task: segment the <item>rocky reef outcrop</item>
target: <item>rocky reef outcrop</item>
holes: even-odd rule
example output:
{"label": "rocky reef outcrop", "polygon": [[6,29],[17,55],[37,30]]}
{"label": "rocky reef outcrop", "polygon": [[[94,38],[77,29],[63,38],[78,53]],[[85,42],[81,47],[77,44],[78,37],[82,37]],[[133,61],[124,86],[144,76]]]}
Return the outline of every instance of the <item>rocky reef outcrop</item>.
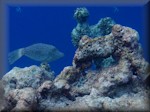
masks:
{"label": "rocky reef outcrop", "polygon": [[[138,41],[139,36],[137,31],[131,28],[117,24],[115,24],[111,29],[110,33],[106,35],[93,38],[88,35],[84,35],[79,39],[78,46],[73,59],[72,66],[68,66],[63,69],[60,74],[54,77],[54,72],[50,70],[49,66],[44,64],[39,67],[34,65],[29,67],[21,68],[15,67],[4,76],[1,81],[2,84],[0,94],[5,97],[0,101],[1,105],[0,107],[1,111],[18,111],[22,110],[29,111],[95,111],[150,111],[149,102],[150,99],[149,86],[145,83],[150,76],[149,63],[143,58],[141,46]],[[76,18],[81,17],[83,18],[77,21],[80,23],[85,22],[88,16],[88,12],[84,16],[79,14]],[[1,103],[2,101],[5,103]]]}

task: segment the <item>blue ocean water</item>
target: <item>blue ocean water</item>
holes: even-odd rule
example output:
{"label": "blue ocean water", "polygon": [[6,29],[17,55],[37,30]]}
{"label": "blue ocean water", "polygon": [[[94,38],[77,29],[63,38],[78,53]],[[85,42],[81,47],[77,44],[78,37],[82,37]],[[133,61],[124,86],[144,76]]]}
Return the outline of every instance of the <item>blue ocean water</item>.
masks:
{"label": "blue ocean water", "polygon": [[[71,41],[71,33],[72,29],[76,26],[76,22],[73,16],[75,9],[81,6],[70,6],[66,7],[62,6],[9,6],[8,9],[8,31],[9,45],[8,47],[10,52],[19,48],[26,47],[33,44],[37,43],[41,43],[52,44],[62,52],[66,55],[62,58],[58,60],[49,63],[51,67],[52,70],[55,71],[56,75],[60,73],[65,66],[71,66],[72,64],[73,57],[76,49],[73,45]],[[144,7],[142,6],[110,6],[108,7],[102,6],[97,7],[93,6],[83,6],[85,7],[89,10],[90,16],[88,21],[90,25],[95,24],[102,18],[106,17],[110,17],[115,20],[115,22],[120,24],[126,26],[130,27],[138,31],[140,36],[140,42],[142,45],[144,53],[144,56],[149,62],[148,57],[149,57],[147,52],[148,48],[147,37],[145,33],[145,27],[144,23],[145,19],[144,13],[145,15]],[[11,65],[8,65],[9,70],[16,66],[21,67],[25,67],[33,65],[40,65],[40,62],[35,61],[26,57],[22,57],[22,58],[18,60],[18,61]]]}

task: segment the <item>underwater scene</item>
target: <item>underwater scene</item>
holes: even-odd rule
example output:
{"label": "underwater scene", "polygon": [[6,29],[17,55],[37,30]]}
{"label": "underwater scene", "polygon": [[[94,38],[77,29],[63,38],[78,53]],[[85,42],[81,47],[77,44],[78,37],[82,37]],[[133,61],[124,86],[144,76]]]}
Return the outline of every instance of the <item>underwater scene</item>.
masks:
{"label": "underwater scene", "polygon": [[150,111],[149,103],[150,97],[149,89],[150,70],[148,50],[148,36],[146,35],[145,8],[142,6],[66,6],[7,6],[8,16],[8,50],[7,71],[0,81],[0,95],[3,96],[0,100],[0,111],[78,111],[135,111]]}

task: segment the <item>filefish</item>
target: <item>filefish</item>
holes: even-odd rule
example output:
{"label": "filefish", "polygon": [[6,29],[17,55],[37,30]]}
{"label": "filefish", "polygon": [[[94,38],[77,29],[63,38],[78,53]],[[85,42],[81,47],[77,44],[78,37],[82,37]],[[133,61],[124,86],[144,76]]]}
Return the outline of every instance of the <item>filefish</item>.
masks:
{"label": "filefish", "polygon": [[43,63],[46,63],[54,61],[64,56],[64,54],[57,49],[57,48],[52,45],[42,43],[38,43],[27,47],[18,49],[13,51],[8,54],[8,58],[9,64],[13,64],[16,61],[23,56],[26,56],[34,60],[39,61]]}

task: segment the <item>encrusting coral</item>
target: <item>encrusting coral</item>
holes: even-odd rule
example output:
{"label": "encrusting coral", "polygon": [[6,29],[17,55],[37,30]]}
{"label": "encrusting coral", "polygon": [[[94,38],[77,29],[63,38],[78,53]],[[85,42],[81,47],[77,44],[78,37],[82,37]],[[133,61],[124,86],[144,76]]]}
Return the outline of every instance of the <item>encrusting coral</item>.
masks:
{"label": "encrusting coral", "polygon": [[[131,28],[117,24],[115,24],[111,29],[110,33],[102,36],[100,35],[95,38],[91,37],[88,33],[80,38],[78,42],[78,47],[76,51],[73,59],[72,66],[68,66],[63,69],[59,75],[54,78],[54,72],[50,70],[49,65],[43,63],[40,67],[34,65],[29,67],[22,68],[14,67],[13,69],[3,76],[1,82],[3,82],[5,92],[3,94],[0,90],[0,93],[4,95],[5,104],[2,106],[0,106],[0,111],[22,111],[20,110],[29,111],[92,111],[96,112],[103,111],[150,111],[149,102],[150,98],[150,94],[149,87],[145,82],[150,76],[149,63],[143,58],[141,45],[138,43],[139,36],[137,31]],[[88,11],[85,8],[77,9],[80,13],[87,11],[87,13],[83,16],[79,14],[76,18],[81,17],[88,17]],[[84,18],[77,22],[83,23],[86,22],[87,19]],[[93,69],[92,66],[98,66]]]}

